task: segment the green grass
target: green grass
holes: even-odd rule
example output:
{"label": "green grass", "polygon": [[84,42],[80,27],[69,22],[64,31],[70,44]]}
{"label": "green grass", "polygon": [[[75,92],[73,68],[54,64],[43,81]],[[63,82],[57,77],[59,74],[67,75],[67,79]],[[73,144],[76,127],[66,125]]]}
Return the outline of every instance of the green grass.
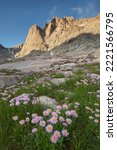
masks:
{"label": "green grass", "polygon": [[99,65],[101,64],[96,63],[94,64],[85,64],[84,67],[85,69],[89,69],[87,70],[96,74],[100,74],[100,68],[99,70],[100,66]]}
{"label": "green grass", "polygon": [[57,74],[52,74],[51,77],[56,78],[64,78],[65,76],[63,74],[59,73]]}
{"label": "green grass", "polygon": [[26,128],[22,130],[18,129],[17,125],[15,125],[14,121],[13,123],[12,117],[18,115],[20,119],[22,119],[26,117],[26,112],[30,112],[31,114],[33,113],[37,113],[41,115],[42,115],[42,111],[44,110],[44,107],[40,105],[31,105],[30,107],[30,104],[23,106],[23,105],[16,107],[18,106],[12,107],[14,108],[10,107],[9,106],[7,101],[0,101],[0,119],[1,117],[0,122],[0,149],[3,150],[13,150],[17,149],[20,150],[22,146],[22,140],[21,142],[22,135],[23,137],[25,133],[26,135],[28,131],[29,132]]}
{"label": "green grass", "polygon": [[[78,116],[79,114],[78,120],[73,131],[75,133],[74,138],[72,135],[72,139],[69,139],[69,142],[66,141],[63,146],[63,150],[99,150],[100,148],[100,144],[99,133],[100,125],[93,122],[93,121],[89,120],[89,117],[90,113],[87,113],[85,108],[86,106],[90,107],[94,109],[95,108],[94,103],[99,103],[99,101],[96,96],[96,91],[99,90],[99,83],[94,84],[89,82],[87,86],[82,83],[80,81],[86,78],[86,73],[94,73],[99,74],[99,64],[86,64],[88,65],[79,66],[80,70],[76,73],[68,80],[64,83],[59,85],[59,86],[52,84],[48,86],[44,86],[40,84],[36,85],[33,86],[33,84],[36,80],[37,76],[38,78],[42,75],[37,74],[33,74],[30,76],[24,79],[24,80],[28,84],[24,87],[20,87],[20,89],[14,94],[12,94],[12,98],[23,93],[32,93],[36,97],[44,95],[48,96],[57,100],[59,104],[68,103],[72,103],[76,102],[80,103],[80,106],[78,110]],[[16,125],[15,127],[11,117],[17,114],[22,118],[25,117],[25,113],[28,111],[32,113],[36,112],[41,115],[43,110],[43,106],[37,105],[31,106],[33,105],[21,106],[22,107],[12,109],[12,108],[8,106],[8,102],[6,101],[2,101],[1,99],[0,104],[0,149],[3,150],[25,150],[29,149],[32,150],[36,150],[35,147],[33,139],[31,139],[30,135],[27,135],[27,129],[24,129],[24,132],[22,136],[22,131],[18,130]],[[52,77],[57,78],[61,78],[64,76],[61,74],[53,74]],[[22,143],[25,143],[26,141],[28,146],[27,145],[27,149],[23,147]],[[24,141],[22,142],[21,138],[24,134],[25,133]],[[82,84],[77,85],[76,82],[78,82]],[[88,92],[92,92],[92,94],[88,94]],[[17,132],[13,129],[17,129]]]}

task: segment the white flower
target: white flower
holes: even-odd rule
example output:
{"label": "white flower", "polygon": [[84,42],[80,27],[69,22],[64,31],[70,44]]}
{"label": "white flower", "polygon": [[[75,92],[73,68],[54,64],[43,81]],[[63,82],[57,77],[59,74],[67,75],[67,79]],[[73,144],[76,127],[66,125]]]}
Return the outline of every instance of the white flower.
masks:
{"label": "white flower", "polygon": [[101,116],[99,114],[95,114],[95,117],[98,118]]}
{"label": "white flower", "polygon": [[93,116],[89,116],[89,119],[93,120],[95,118]]}
{"label": "white flower", "polygon": [[95,124],[96,123],[99,123],[99,120],[98,119],[94,119]]}
{"label": "white flower", "polygon": [[18,101],[16,101],[15,105],[16,103],[16,106],[20,105],[20,102]]}
{"label": "white flower", "polygon": [[95,109],[95,111],[99,113],[101,111],[99,109]]}
{"label": "white flower", "polygon": [[37,132],[37,128],[33,128],[32,131],[32,133],[36,133]]}
{"label": "white flower", "polygon": [[30,121],[30,118],[28,117],[26,117],[25,121],[28,122]]}
{"label": "white flower", "polygon": [[24,125],[25,124],[25,120],[23,120],[19,121],[19,123],[20,125]]}
{"label": "white flower", "polygon": [[13,116],[15,117],[12,117],[14,121],[17,121],[18,120],[18,116]]}
{"label": "white flower", "polygon": [[23,104],[27,104],[28,102],[29,101],[24,101]]}
{"label": "white flower", "polygon": [[77,106],[79,106],[81,105],[77,102],[75,102],[76,107]]}
{"label": "white flower", "polygon": [[11,103],[9,106],[12,107],[10,106],[14,106],[14,103]]}

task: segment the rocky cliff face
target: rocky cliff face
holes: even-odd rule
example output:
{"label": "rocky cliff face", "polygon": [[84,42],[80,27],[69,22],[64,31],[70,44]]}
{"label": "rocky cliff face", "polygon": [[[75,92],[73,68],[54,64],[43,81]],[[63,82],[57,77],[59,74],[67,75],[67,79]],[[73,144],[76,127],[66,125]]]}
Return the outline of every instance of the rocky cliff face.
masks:
{"label": "rocky cliff face", "polygon": [[81,19],[77,20],[72,17],[62,17],[64,18],[55,17],[47,24],[45,26],[43,30],[39,27],[37,25],[33,25],[29,30],[29,32],[25,42],[22,49],[19,53],[16,54],[16,57],[22,57],[28,54],[33,50],[35,50],[48,51],[61,44],[71,39],[72,38],[74,38],[81,34],[85,33],[98,34],[100,33],[99,28],[100,20],[100,16],[97,16],[93,18]]}
{"label": "rocky cliff face", "polygon": [[29,30],[29,32],[25,42],[22,49],[19,53],[16,54],[16,58],[17,56],[20,57],[21,57],[28,54],[33,50],[46,50],[46,48],[47,50],[46,45],[44,41],[44,32],[41,28],[36,25],[33,25]]}
{"label": "rocky cliff face", "polygon": [[20,51],[23,47],[23,44],[19,44],[12,47],[12,48],[16,49],[20,49]]}
{"label": "rocky cliff face", "polygon": [[8,60],[10,59],[14,56],[13,52],[10,48],[6,48],[2,45],[0,43],[0,64],[4,62],[10,61]]}
{"label": "rocky cliff face", "polygon": [[0,43],[0,59],[9,57],[10,56],[12,52],[11,53],[10,49],[6,48],[2,45]]}

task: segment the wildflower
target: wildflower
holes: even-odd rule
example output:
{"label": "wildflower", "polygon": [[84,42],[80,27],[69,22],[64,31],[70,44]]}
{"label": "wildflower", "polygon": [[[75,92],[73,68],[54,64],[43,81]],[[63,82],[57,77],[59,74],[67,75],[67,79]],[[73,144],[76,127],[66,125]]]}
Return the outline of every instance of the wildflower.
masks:
{"label": "wildflower", "polygon": [[28,102],[29,101],[25,101],[22,103],[26,105]]}
{"label": "wildflower", "polygon": [[99,113],[101,111],[99,109],[95,109],[95,111]]}
{"label": "wildflower", "polygon": [[32,131],[32,133],[36,133],[37,132],[37,128],[33,128]]}
{"label": "wildflower", "polygon": [[52,112],[52,117],[56,117],[57,118],[58,117],[57,112]]}
{"label": "wildflower", "polygon": [[37,116],[36,112],[35,114],[34,112],[32,115],[33,118]]}
{"label": "wildflower", "polygon": [[67,130],[63,129],[62,132],[62,134],[64,137],[68,137],[69,133]]}
{"label": "wildflower", "polygon": [[49,114],[49,112],[47,111],[43,111],[43,116],[48,116]]}
{"label": "wildflower", "polygon": [[25,121],[28,122],[30,121],[30,118],[28,117],[26,117]]}
{"label": "wildflower", "polygon": [[43,120],[43,117],[42,116],[38,116],[37,118],[39,121]]}
{"label": "wildflower", "polygon": [[25,124],[25,120],[23,120],[19,121],[19,123],[20,125],[24,125]]}
{"label": "wildflower", "polygon": [[39,125],[42,127],[44,127],[46,124],[46,122],[44,121],[40,121]]}
{"label": "wildflower", "polygon": [[57,122],[57,118],[55,117],[53,117],[50,119],[51,123],[52,124],[56,124]]}
{"label": "wildflower", "polygon": [[101,116],[99,114],[95,114],[95,117],[98,118]]}
{"label": "wildflower", "polygon": [[28,115],[31,113],[27,112],[25,113]]}
{"label": "wildflower", "polygon": [[46,126],[46,130],[49,134],[50,133],[53,131],[53,126],[49,124],[49,125]]}
{"label": "wildflower", "polygon": [[50,113],[53,111],[51,109],[47,109],[47,112]]}
{"label": "wildflower", "polygon": [[35,119],[32,119],[31,122],[32,124],[36,124],[37,123]]}
{"label": "wildflower", "polygon": [[63,107],[59,105],[57,106],[56,107],[57,110],[61,110],[62,108]]}
{"label": "wildflower", "polygon": [[99,120],[98,119],[94,119],[95,124],[96,123],[99,123]]}
{"label": "wildflower", "polygon": [[14,106],[14,103],[12,103],[9,105],[10,107]]}
{"label": "wildflower", "polygon": [[71,116],[72,115],[77,112],[74,110],[69,111],[71,112]]}
{"label": "wildflower", "polygon": [[71,116],[71,112],[69,111],[67,111],[65,112],[66,116]]}
{"label": "wildflower", "polygon": [[54,135],[52,135],[50,139],[51,139],[51,142],[55,144],[56,142],[57,144],[58,138],[58,137]]}
{"label": "wildflower", "polygon": [[37,104],[37,101],[33,100],[32,103],[33,105]]}
{"label": "wildflower", "polygon": [[16,106],[20,105],[20,102],[18,101],[17,100],[15,104]]}
{"label": "wildflower", "polygon": [[94,103],[94,105],[99,107],[99,104],[98,103]]}
{"label": "wildflower", "polygon": [[73,121],[69,118],[68,119],[67,117],[66,122],[69,126],[72,122]]}
{"label": "wildflower", "polygon": [[86,106],[85,109],[89,111],[93,111],[92,110],[90,107]]}
{"label": "wildflower", "polygon": [[72,115],[76,118],[79,116],[77,115],[79,114],[75,113]]}
{"label": "wildflower", "polygon": [[74,105],[74,108],[78,108],[78,106],[76,105]]}
{"label": "wildflower", "polygon": [[76,118],[78,117],[78,115],[75,110],[71,110],[71,115]]}
{"label": "wildflower", "polygon": [[88,92],[88,94],[92,94],[92,92]]}
{"label": "wildflower", "polygon": [[77,102],[75,102],[75,105],[79,107],[81,105]]}
{"label": "wildflower", "polygon": [[66,104],[64,104],[62,105],[63,109],[68,109],[68,105]]}
{"label": "wildflower", "polygon": [[14,104],[13,103],[17,106],[21,104],[22,101],[24,103],[22,104],[27,104],[28,103],[30,99],[29,100],[29,95],[28,95],[24,93],[25,94],[23,94],[12,99],[10,101],[10,106],[12,106],[14,105],[11,105],[11,103]]}
{"label": "wildflower", "polygon": [[57,115],[61,113],[60,112],[59,110],[56,110],[56,113]]}
{"label": "wildflower", "polygon": [[62,125],[67,127],[68,125],[66,123],[62,123]]}
{"label": "wildflower", "polygon": [[92,120],[95,118],[93,116],[89,116],[89,119]]}
{"label": "wildflower", "polygon": [[14,103],[14,98],[9,101],[10,103]]}
{"label": "wildflower", "polygon": [[37,116],[33,118],[31,122],[34,124],[38,123],[40,121],[38,116]]}
{"label": "wildflower", "polygon": [[61,116],[60,115],[59,120],[60,122],[64,122],[66,120]]}
{"label": "wildflower", "polygon": [[50,119],[46,121],[49,123],[51,123],[51,119]]}
{"label": "wildflower", "polygon": [[61,131],[56,131],[58,130],[54,131],[54,135],[58,137],[59,139],[61,135],[60,132]]}
{"label": "wildflower", "polygon": [[14,121],[17,121],[18,120],[18,116],[13,116],[15,117],[12,117]]}

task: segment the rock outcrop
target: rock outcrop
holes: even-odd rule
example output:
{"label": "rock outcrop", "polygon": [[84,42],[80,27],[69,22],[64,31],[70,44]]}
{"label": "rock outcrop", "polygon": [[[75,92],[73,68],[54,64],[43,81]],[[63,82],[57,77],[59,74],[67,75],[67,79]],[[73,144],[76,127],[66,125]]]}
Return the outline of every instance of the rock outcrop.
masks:
{"label": "rock outcrop", "polygon": [[0,44],[0,56],[4,55],[8,50],[8,49],[4,47],[4,46]]}
{"label": "rock outcrop", "polygon": [[22,49],[19,53],[16,54],[16,57],[20,57],[24,56],[28,54],[33,50],[41,50],[43,51],[47,49],[46,45],[44,41],[44,32],[41,28],[36,25],[33,25],[29,30],[29,32],[25,42]]}
{"label": "rock outcrop", "polygon": [[43,30],[39,27],[37,25],[33,25],[29,30],[29,32],[25,42],[22,49],[19,53],[16,54],[16,57],[22,57],[28,54],[33,50],[48,51],[61,44],[71,39],[72,38],[74,38],[81,34],[85,33],[98,34],[100,33],[100,29],[99,27],[100,21],[100,17],[99,15],[93,18],[81,19],[75,19],[72,17],[62,17],[64,18],[55,17],[47,24],[45,26]]}
{"label": "rock outcrop", "polygon": [[11,48],[18,49],[22,49],[23,48],[23,44],[19,44],[14,46]]}
{"label": "rock outcrop", "polygon": [[12,52],[9,48],[5,48],[4,46],[0,44],[0,60],[3,59],[8,58],[12,56]]}

